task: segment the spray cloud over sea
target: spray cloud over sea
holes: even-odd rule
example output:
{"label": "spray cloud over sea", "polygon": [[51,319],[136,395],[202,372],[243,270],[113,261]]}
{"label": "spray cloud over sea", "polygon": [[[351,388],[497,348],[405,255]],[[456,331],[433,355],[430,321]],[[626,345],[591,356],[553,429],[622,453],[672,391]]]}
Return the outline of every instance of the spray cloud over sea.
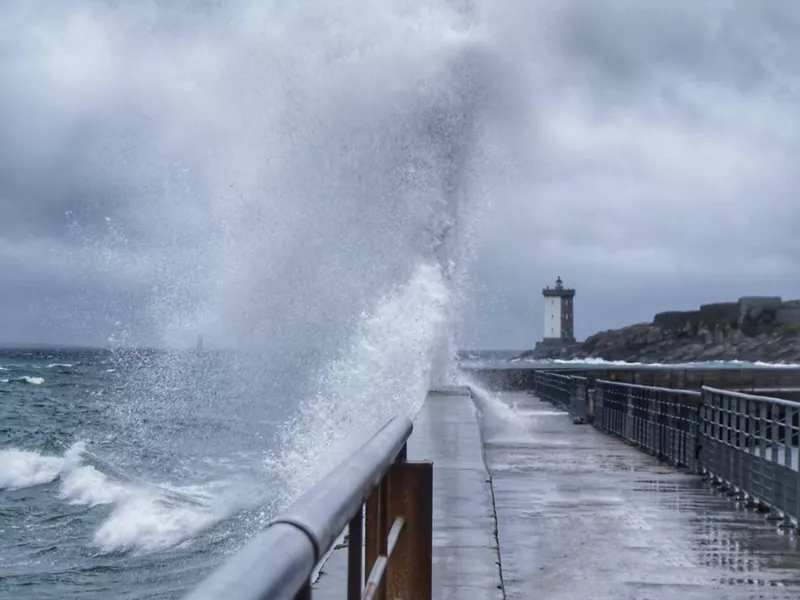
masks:
{"label": "spray cloud over sea", "polygon": [[[451,379],[471,226],[486,207],[491,181],[509,170],[502,146],[513,142],[524,89],[503,47],[526,32],[515,24],[523,9],[486,2],[257,2],[253,0],[127,3],[95,0],[70,0],[57,6],[14,0],[4,9],[5,52],[0,70],[4,133],[17,150],[14,161],[58,173],[58,184],[41,192],[58,210],[78,249],[59,257],[68,275],[86,280],[86,290],[117,290],[74,309],[74,322],[116,348],[106,355],[24,357],[3,376],[15,401],[8,410],[25,430],[1,440],[2,491],[39,507],[43,524],[54,515],[70,525],[52,532],[54,541],[69,530],[75,556],[142,556],[217,545],[231,550],[392,416],[417,412],[430,385]],[[32,429],[55,410],[60,416],[43,435]],[[24,580],[25,567],[0,554]],[[189,352],[202,334],[205,351]]]}

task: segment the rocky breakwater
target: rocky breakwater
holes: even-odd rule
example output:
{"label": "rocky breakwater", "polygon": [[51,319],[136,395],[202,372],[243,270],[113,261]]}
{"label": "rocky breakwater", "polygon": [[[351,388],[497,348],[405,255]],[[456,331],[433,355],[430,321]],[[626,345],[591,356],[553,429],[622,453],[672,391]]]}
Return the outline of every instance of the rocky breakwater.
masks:
{"label": "rocky breakwater", "polygon": [[589,337],[582,343],[568,349],[562,354],[562,358],[597,358],[651,363],[656,362],[667,363],[724,360],[783,362],[800,362],[800,300],[783,301],[780,297],[744,297],[735,302],[707,304],[694,311],[677,311],[658,313],[650,323],[641,323],[619,329],[600,332]]}

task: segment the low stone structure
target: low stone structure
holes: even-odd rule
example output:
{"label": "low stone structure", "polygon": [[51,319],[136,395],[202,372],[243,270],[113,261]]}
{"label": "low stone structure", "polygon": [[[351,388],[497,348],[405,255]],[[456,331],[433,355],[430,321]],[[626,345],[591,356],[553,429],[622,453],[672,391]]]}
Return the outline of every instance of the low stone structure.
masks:
{"label": "low stone structure", "polygon": [[641,362],[677,362],[731,360],[783,362],[800,362],[800,300],[785,301],[778,296],[746,296],[735,301],[705,304],[693,311],[670,311],[657,313],[651,323],[641,323],[592,335],[581,344],[573,344],[557,349],[541,344],[525,355],[535,358],[585,358],[590,357]]}
{"label": "low stone structure", "polygon": [[664,330],[672,331],[676,332],[686,330],[687,332],[696,328],[700,323],[700,311],[670,311],[656,314],[653,319],[653,323]]}
{"label": "low stone structure", "polygon": [[779,297],[743,297],[738,300],[739,310],[739,323],[769,321],[774,320],[776,314],[782,305],[782,299]]}

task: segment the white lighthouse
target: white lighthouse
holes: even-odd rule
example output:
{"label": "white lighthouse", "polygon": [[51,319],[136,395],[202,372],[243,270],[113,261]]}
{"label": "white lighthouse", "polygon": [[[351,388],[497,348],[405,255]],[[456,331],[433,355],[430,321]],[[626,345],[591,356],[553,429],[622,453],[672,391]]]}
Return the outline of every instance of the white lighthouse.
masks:
{"label": "white lighthouse", "polygon": [[546,287],[542,292],[544,299],[544,343],[563,342],[574,342],[574,325],[573,302],[575,290],[564,287],[562,279],[558,277],[554,288]]}

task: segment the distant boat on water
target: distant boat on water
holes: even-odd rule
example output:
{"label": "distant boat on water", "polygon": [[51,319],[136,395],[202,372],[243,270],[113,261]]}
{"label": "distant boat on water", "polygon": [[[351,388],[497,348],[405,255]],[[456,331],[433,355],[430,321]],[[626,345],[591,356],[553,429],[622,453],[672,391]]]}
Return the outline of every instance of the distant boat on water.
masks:
{"label": "distant boat on water", "polygon": [[200,335],[198,335],[196,346],[196,352],[200,353],[204,351],[204,346],[203,337]]}

